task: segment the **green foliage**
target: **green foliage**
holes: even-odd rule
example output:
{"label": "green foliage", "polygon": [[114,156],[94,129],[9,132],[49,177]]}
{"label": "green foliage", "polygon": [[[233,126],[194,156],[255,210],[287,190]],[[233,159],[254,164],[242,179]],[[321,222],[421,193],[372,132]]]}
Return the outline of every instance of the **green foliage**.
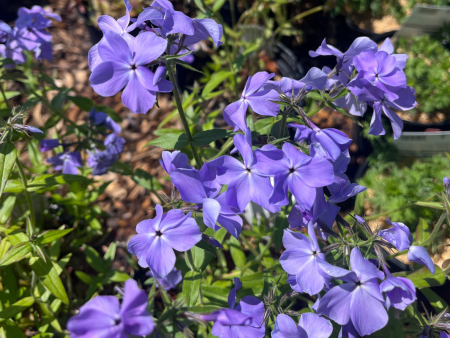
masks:
{"label": "green foliage", "polygon": [[450,51],[443,46],[441,41],[428,36],[420,36],[422,37],[403,38],[399,38],[397,52],[408,54],[407,66],[404,71],[408,80],[408,85],[413,87],[416,91],[416,100],[418,104],[416,108],[410,111],[413,113],[418,111],[423,112],[428,114],[441,112],[445,114],[447,118],[450,116]]}
{"label": "green foliage", "polygon": [[430,223],[435,221],[442,212],[441,210],[414,205],[415,202],[424,201],[432,202],[438,199],[437,194],[443,191],[442,178],[450,174],[450,168],[448,159],[445,156],[437,155],[429,159],[417,160],[410,166],[400,167],[395,163],[379,163],[372,166],[358,183],[368,188],[367,191],[358,195],[355,212],[362,215],[364,214],[364,205],[369,207],[373,215],[385,215],[395,222],[402,222],[408,225],[411,229],[415,229],[419,222],[419,217]]}

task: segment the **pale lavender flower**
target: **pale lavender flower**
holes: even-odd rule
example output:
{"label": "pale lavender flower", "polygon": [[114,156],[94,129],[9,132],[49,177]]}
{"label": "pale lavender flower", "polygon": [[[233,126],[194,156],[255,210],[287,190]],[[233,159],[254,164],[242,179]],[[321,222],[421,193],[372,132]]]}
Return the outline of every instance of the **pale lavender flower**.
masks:
{"label": "pale lavender flower", "polygon": [[89,114],[89,118],[91,119],[93,124],[97,126],[103,126],[107,129],[112,130],[116,133],[120,133],[121,132],[121,128],[119,124],[113,120],[110,116],[103,112],[95,111],[95,107],[94,109],[93,107]]}
{"label": "pale lavender flower", "polygon": [[446,195],[450,198],[450,181],[449,177],[444,177],[443,182],[444,187]]}
{"label": "pale lavender flower", "polygon": [[275,148],[267,148],[255,151],[256,158],[259,168],[261,174],[275,177],[275,183],[273,191],[269,198],[269,202],[278,205],[286,205],[289,203],[288,198],[288,189],[293,194],[299,204],[305,208],[310,208],[315,199],[316,188],[323,187],[332,183],[334,178],[333,167],[329,161],[318,157],[311,157],[303,153],[299,150],[289,143],[284,143],[281,151]]}
{"label": "pale lavender flower", "polygon": [[172,171],[181,168],[186,169],[190,168],[191,170],[192,166],[188,165],[188,156],[180,151],[175,151],[171,152],[167,151],[163,151],[162,153],[162,157],[159,161],[161,165],[168,174],[171,174]]}
{"label": "pale lavender flower", "polygon": [[216,179],[216,169],[205,164],[200,171],[196,169],[178,169],[171,172],[170,175],[172,182],[178,190],[182,199],[186,202],[191,203],[197,203],[199,207],[203,210],[203,220],[206,226],[213,228],[216,231],[220,229],[217,223],[223,227],[232,235],[237,239],[241,231],[243,223],[242,218],[235,214],[240,212],[226,204],[226,193],[220,194],[221,186]]}
{"label": "pale lavender flower", "polygon": [[288,274],[296,276],[296,281],[298,286],[302,291],[310,295],[314,295],[318,293],[329,283],[332,278],[342,277],[348,275],[350,271],[337,267],[326,262],[325,256],[321,251],[319,247],[312,222],[308,223],[308,230],[309,238],[301,233],[296,233],[289,229],[284,230],[283,239],[283,244],[286,249],[280,257],[280,263],[283,268]]}
{"label": "pale lavender flower", "polygon": [[333,327],[330,321],[314,313],[303,313],[300,318],[298,325],[297,326],[292,318],[284,314],[280,314],[277,316],[274,328],[271,334],[271,338],[328,338],[331,334],[333,330]]}
{"label": "pale lavender flower", "polygon": [[103,33],[108,32],[106,31],[111,31],[121,36],[128,41],[132,41],[133,37],[129,33],[136,28],[136,24],[129,26],[130,22],[130,13],[133,8],[128,0],[123,0],[126,10],[126,15],[118,19],[117,21],[113,18],[111,16],[105,15],[100,16],[97,21],[99,26]]}
{"label": "pale lavender flower", "polygon": [[[155,278],[159,283],[165,291],[166,290],[175,289],[178,284],[182,281],[182,272],[175,268],[166,276],[161,278]],[[146,276],[150,277],[154,277],[152,271],[147,271]],[[160,288],[158,284],[156,284],[156,288]]]}
{"label": "pale lavender flower", "polygon": [[88,166],[93,169],[92,174],[95,175],[102,175],[106,173],[109,167],[115,163],[117,159],[116,155],[112,153],[108,150],[101,151],[97,150],[91,151],[88,150],[89,157],[87,161]]}
{"label": "pale lavender flower", "polygon": [[435,272],[435,268],[434,264],[425,248],[420,246],[410,246],[409,251],[408,249],[407,257],[410,262],[413,262],[426,266],[430,271],[433,275]]}
{"label": "pale lavender flower", "polygon": [[114,155],[119,155],[123,152],[124,146],[126,142],[123,138],[119,136],[115,133],[111,133],[113,134],[108,135],[105,140],[104,143],[108,152]]}
{"label": "pale lavender flower", "polygon": [[40,141],[40,151],[43,152],[51,150],[60,145],[60,143],[58,139],[44,139]]}
{"label": "pale lavender flower", "polygon": [[226,196],[226,204],[237,209],[242,212],[251,200],[271,212],[276,212],[280,210],[280,206],[270,204],[267,198],[271,194],[273,189],[269,177],[261,173],[262,166],[259,163],[252,150],[251,130],[247,127],[245,136],[241,134],[235,135],[233,139],[234,145],[241,155],[243,159],[243,163],[230,156],[222,156],[214,160],[207,163],[207,165],[212,167],[217,168],[217,182],[224,185],[228,185]]}
{"label": "pale lavender flower", "polygon": [[341,173],[342,174],[335,174],[335,178],[332,184],[327,186],[332,196],[326,202],[335,203],[339,203],[344,201],[366,190],[366,187],[359,185],[356,183],[350,183],[347,176]]}
{"label": "pale lavender flower", "polygon": [[124,296],[121,307],[118,298],[111,296],[97,296],[80,308],[80,313],[74,317],[70,318],[67,324],[67,329],[70,333],[70,338],[124,338],[129,336],[127,335],[144,336],[148,335],[154,330],[154,326],[150,313],[146,310],[147,306],[147,295],[144,291],[139,289],[136,281],[130,279],[125,282]]}
{"label": "pale lavender flower", "polygon": [[71,174],[75,175],[79,173],[77,167],[81,167],[83,166],[80,153],[78,152],[69,152],[65,151],[65,152],[57,154],[56,156],[46,159],[47,163],[52,164],[57,171],[62,170],[62,174]]}
{"label": "pale lavender flower", "polygon": [[380,284],[380,291],[385,292],[386,300],[386,306],[387,310],[391,306],[402,311],[416,300],[416,290],[413,282],[407,278],[401,277],[393,277],[384,264],[383,268],[386,275],[386,279]]}
{"label": "pale lavender flower", "polygon": [[163,208],[158,204],[155,209],[156,211],[156,218],[145,220],[139,223],[136,228],[137,234],[128,242],[128,250],[131,254],[135,254],[139,260],[139,265],[145,268],[149,267],[153,274],[157,278],[161,278],[168,275],[174,268],[176,257],[173,250],[183,252],[188,250],[201,240],[201,233],[195,219],[191,217],[191,212],[186,215],[179,209],[172,209],[163,215]]}
{"label": "pale lavender flower", "polygon": [[98,50],[99,56],[103,62],[96,65],[90,77],[91,84],[94,90],[99,94],[103,96],[110,96],[114,95],[124,87],[125,88],[122,94],[122,101],[133,113],[144,114],[154,105],[157,92],[171,92],[173,88],[172,82],[162,79],[159,81],[157,86],[153,85],[154,74],[145,66],[163,54],[167,46],[167,41],[153,33],[148,32],[139,34],[136,38],[129,42],[119,35],[111,31],[107,31],[103,40],[99,43]]}
{"label": "pale lavender flower", "polygon": [[318,314],[323,315],[333,320],[340,325],[345,325],[351,322],[359,335],[363,336],[371,334],[383,328],[388,323],[388,317],[384,304],[384,299],[381,293],[377,279],[384,279],[384,273],[378,270],[375,265],[363,257],[359,248],[355,247],[352,251],[350,257],[350,263],[352,272],[341,279],[347,282],[336,286],[326,293],[320,301],[318,308]]}
{"label": "pale lavender flower", "polygon": [[254,75],[249,77],[239,100],[228,105],[225,109],[223,115],[227,124],[234,128],[234,131],[240,130],[244,131],[247,129],[246,118],[246,113],[249,105],[255,113],[262,115],[276,117],[280,108],[278,104],[271,102],[274,101],[279,100],[279,95],[274,89],[262,89],[263,86],[267,84],[267,81],[274,77],[275,73],[259,72]]}
{"label": "pale lavender flower", "polygon": [[379,236],[383,238],[395,246],[399,250],[405,250],[409,248],[413,242],[413,237],[409,229],[405,224],[398,222],[392,222],[388,219],[385,221],[390,225],[392,225],[392,228],[387,229],[380,231]]}
{"label": "pale lavender flower", "polygon": [[236,337],[255,338],[263,338],[265,335],[265,327],[263,321],[264,311],[265,313],[264,305],[262,301],[253,296],[245,296],[240,303],[236,304],[236,293],[242,286],[241,280],[235,277],[234,280],[235,286],[230,292],[228,298],[229,309],[222,309],[209,314],[200,315],[200,318],[206,321],[215,321],[211,333],[220,338],[232,338]]}

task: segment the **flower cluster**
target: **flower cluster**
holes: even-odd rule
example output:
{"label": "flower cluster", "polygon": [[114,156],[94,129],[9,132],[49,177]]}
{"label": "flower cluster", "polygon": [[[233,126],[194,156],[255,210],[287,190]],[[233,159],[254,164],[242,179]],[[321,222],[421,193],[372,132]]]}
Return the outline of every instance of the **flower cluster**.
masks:
{"label": "flower cluster", "polygon": [[[90,136],[84,142],[72,143],[62,143],[57,139],[43,139],[40,143],[40,148],[41,152],[49,151],[61,145],[65,150],[46,160],[53,166],[56,171],[62,170],[62,174],[78,174],[78,168],[84,167],[81,157],[81,153],[77,150],[69,152],[69,147],[74,146],[79,150],[87,147],[89,156],[87,160],[88,166],[92,168],[92,175],[102,175],[106,173],[109,167],[113,165],[116,161],[118,156],[123,152],[125,141],[122,137],[118,136],[121,131],[121,127],[109,116],[104,112],[97,111],[93,108],[89,115]],[[106,135],[105,130],[109,130],[114,131],[107,135],[103,143],[96,138],[100,134]],[[99,143],[105,150],[99,149]]]}
{"label": "flower cluster", "polygon": [[[151,6],[145,9],[131,25],[130,11],[133,9],[128,0],[124,0],[127,15],[117,20],[105,14],[98,19],[98,24],[104,35],[101,41],[89,51],[89,66],[92,72],[90,79],[93,89],[102,96],[113,96],[124,88],[122,95],[122,101],[133,113],[144,114],[154,105],[157,92],[171,92],[173,88],[172,82],[164,79],[166,72],[166,57],[180,54],[191,46],[208,37],[212,38],[217,47],[221,44],[222,32],[222,26],[211,19],[191,19],[181,12],[175,11],[170,1],[166,0],[154,1]],[[149,66],[158,65],[155,74],[150,70]],[[129,34],[135,30],[140,32],[135,36]]]}
{"label": "flower cluster", "polygon": [[4,58],[10,58],[17,64],[25,62],[26,58],[24,51],[31,51],[35,52],[37,59],[44,59],[51,61],[53,57],[52,35],[46,29],[52,25],[51,19],[61,21],[61,17],[57,14],[53,13],[49,10],[46,10],[39,6],[34,6],[30,9],[23,7],[19,8],[18,13],[18,17],[13,28],[0,20],[0,43],[5,43],[0,45],[0,55]]}

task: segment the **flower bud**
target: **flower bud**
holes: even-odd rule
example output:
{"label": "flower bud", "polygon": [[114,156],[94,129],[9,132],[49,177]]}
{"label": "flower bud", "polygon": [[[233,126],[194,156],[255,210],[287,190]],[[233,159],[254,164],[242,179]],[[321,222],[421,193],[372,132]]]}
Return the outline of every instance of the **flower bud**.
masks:
{"label": "flower bud", "polygon": [[450,181],[449,177],[444,177],[443,182],[446,194],[450,199]]}

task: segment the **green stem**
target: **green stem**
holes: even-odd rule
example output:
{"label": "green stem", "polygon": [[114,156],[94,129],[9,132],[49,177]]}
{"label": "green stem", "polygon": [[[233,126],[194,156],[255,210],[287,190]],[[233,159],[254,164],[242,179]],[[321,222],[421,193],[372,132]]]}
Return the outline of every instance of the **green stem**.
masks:
{"label": "green stem", "polygon": [[3,86],[0,82],[0,87],[3,98],[6,104],[8,109],[10,109],[11,108],[7,99],[6,94],[3,88]]}
{"label": "green stem", "polygon": [[259,254],[253,247],[244,235],[240,234],[239,237],[240,240],[244,242],[244,243],[249,249],[256,258]]}
{"label": "green stem", "polygon": [[31,196],[27,188],[28,188],[28,183],[27,178],[22,165],[18,157],[16,159],[16,163],[22,183],[25,189],[24,190],[27,202],[30,212],[30,218],[31,224],[33,231],[35,228],[36,222],[34,208],[32,202]]}
{"label": "green stem", "polygon": [[223,155],[233,144],[233,140],[234,139],[230,138],[224,144],[221,149],[218,153],[218,154],[208,160],[209,161],[210,161],[219,157]]}
{"label": "green stem", "polygon": [[197,150],[193,144],[193,139],[188,122],[185,115],[179,93],[178,87],[173,70],[173,65],[169,63],[167,68],[169,77],[174,87],[173,92],[174,90],[174,95],[177,107],[185,132],[187,136],[188,140],[192,153],[197,165],[198,169],[201,169],[202,165],[202,162],[197,152]]}
{"label": "green stem", "polygon": [[231,15],[232,21],[232,28],[234,28],[236,23],[236,17],[235,13],[234,0],[229,0],[230,6]]}
{"label": "green stem", "polygon": [[282,115],[281,126],[280,134],[280,138],[283,138],[284,136],[284,134],[286,127],[287,118],[289,110],[290,109],[284,108]]}

